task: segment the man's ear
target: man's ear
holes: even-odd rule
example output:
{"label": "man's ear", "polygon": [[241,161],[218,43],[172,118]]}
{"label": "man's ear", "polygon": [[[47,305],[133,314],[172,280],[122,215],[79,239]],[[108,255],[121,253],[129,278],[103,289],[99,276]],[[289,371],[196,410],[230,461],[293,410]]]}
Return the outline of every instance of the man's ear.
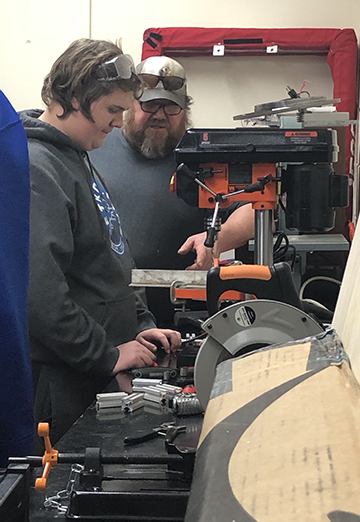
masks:
{"label": "man's ear", "polygon": [[80,104],[78,100],[74,97],[72,99],[72,106],[75,111],[79,111],[80,109]]}

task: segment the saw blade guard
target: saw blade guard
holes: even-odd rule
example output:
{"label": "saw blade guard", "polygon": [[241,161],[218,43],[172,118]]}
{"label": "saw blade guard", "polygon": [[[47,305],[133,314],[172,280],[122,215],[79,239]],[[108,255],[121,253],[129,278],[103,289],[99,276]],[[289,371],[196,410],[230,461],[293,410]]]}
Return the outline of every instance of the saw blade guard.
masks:
{"label": "saw blade guard", "polygon": [[239,302],[221,310],[202,324],[207,337],[199,351],[195,363],[194,376],[197,395],[205,410],[210,397],[217,365],[221,362],[232,357],[241,356],[270,345],[286,343],[293,340],[298,340],[321,333],[324,329],[310,316],[293,306],[272,300],[259,299]]}

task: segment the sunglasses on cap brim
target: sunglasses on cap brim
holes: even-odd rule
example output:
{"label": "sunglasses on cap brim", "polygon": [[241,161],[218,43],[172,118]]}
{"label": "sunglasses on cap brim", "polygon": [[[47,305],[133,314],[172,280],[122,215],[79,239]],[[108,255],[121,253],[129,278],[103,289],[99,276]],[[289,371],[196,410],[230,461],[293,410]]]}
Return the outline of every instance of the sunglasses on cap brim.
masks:
{"label": "sunglasses on cap brim", "polygon": [[122,54],[104,63],[99,65],[96,70],[96,75],[98,80],[107,82],[119,80],[126,80],[130,79],[135,72],[135,66],[133,60],[131,56],[127,54]]}
{"label": "sunglasses on cap brim", "polygon": [[161,82],[165,90],[169,90],[173,91],[182,88],[185,82],[185,79],[180,77],[174,76],[164,76],[164,77],[146,73],[140,73],[139,75],[143,81],[146,87],[153,89]]}

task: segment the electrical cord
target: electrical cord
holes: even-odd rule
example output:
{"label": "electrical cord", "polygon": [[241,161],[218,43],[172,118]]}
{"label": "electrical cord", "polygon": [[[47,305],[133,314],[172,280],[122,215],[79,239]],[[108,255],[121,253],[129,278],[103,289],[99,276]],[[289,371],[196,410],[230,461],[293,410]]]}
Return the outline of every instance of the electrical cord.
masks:
{"label": "electrical cord", "polygon": [[[291,260],[290,265],[292,270],[294,269],[296,257],[296,248],[292,245],[290,245],[289,240],[287,236],[284,232],[280,231],[276,231],[274,234],[276,237],[273,250],[273,258],[274,262],[278,262],[290,251],[292,251]],[[282,245],[283,241],[286,244]]]}
{"label": "electrical cord", "polygon": [[341,282],[333,278],[326,276],[315,276],[306,280],[301,287],[299,293],[299,297],[303,305],[304,311],[308,312],[312,311],[323,321],[331,323],[334,313],[332,309],[315,299],[309,297],[304,299],[304,294],[307,287],[310,284],[317,281],[334,283],[336,285],[340,288]]}
{"label": "electrical cord", "polygon": [[299,294],[300,299],[303,299],[304,292],[306,288],[311,282],[318,281],[326,281],[334,283],[340,286],[341,286],[341,281],[338,280],[327,276],[315,276],[306,280],[302,285],[300,289]]}
{"label": "electrical cord", "polygon": [[[276,237],[273,249],[274,253],[274,257],[283,257],[286,253],[288,250],[289,246],[289,242],[288,238],[284,232],[278,231],[274,233],[274,237]],[[281,246],[281,245],[283,241],[285,242],[285,246]]]}

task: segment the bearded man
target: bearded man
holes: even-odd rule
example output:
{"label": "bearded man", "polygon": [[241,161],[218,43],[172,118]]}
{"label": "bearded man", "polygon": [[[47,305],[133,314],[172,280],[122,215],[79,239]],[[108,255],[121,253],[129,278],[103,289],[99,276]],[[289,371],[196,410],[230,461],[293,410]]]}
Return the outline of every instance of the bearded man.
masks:
{"label": "bearded man", "polygon": [[[140,99],[133,102],[124,119],[124,124],[121,130],[116,129],[106,138],[103,146],[90,154],[92,162],[101,173],[112,196],[113,203],[121,217],[125,232],[130,244],[130,249],[137,268],[180,270],[186,268],[207,270],[211,267],[213,251],[203,245],[206,235],[204,231],[204,209],[192,207],[169,192],[170,180],[176,169],[173,152],[189,125],[191,99],[187,94],[186,78],[184,68],[176,61],[165,56],[155,57],[142,61],[135,70],[145,83],[144,92]],[[216,246],[216,254],[245,244],[254,234],[254,216],[251,205],[238,206],[223,225]],[[174,309],[169,301],[169,289],[147,288],[148,307],[156,317],[158,326],[172,324]]]}

